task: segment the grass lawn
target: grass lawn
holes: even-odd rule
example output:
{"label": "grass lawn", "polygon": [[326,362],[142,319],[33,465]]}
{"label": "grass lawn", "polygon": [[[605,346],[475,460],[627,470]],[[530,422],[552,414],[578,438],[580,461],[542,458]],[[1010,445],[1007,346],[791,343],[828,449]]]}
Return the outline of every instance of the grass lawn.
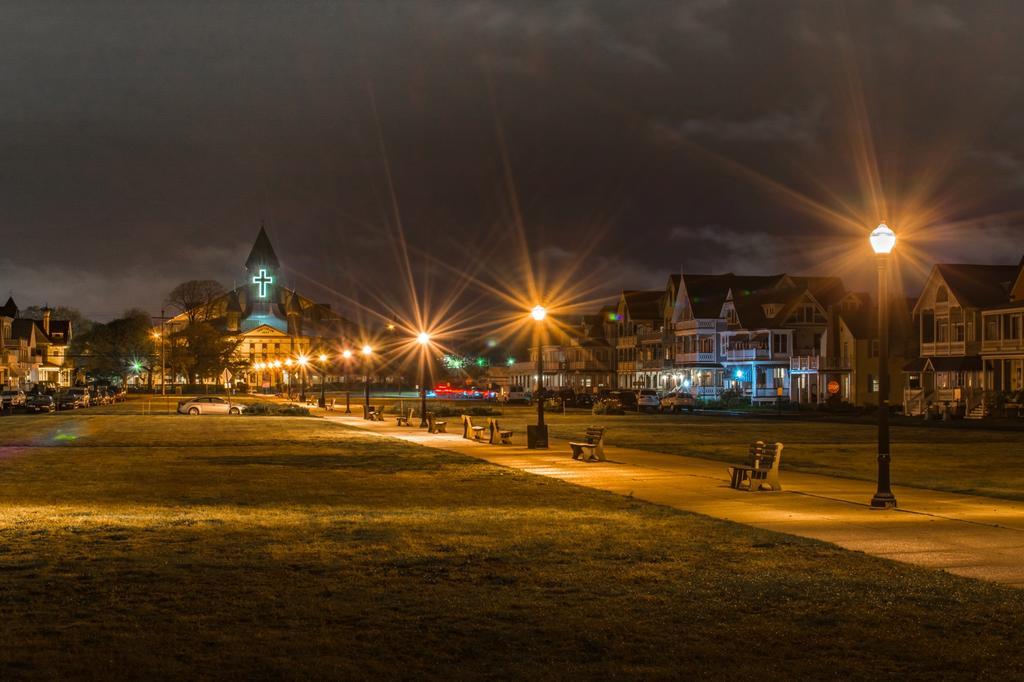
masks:
{"label": "grass lawn", "polygon": [[[785,443],[781,468],[872,481],[876,479],[877,430],[873,425],[747,417],[632,413],[622,416],[595,416],[584,410],[570,410],[566,413],[545,413],[552,438],[580,438],[588,424],[607,425],[607,444],[733,462],[742,461],[750,441],[760,439]],[[891,428],[892,450],[892,474],[894,484],[1020,500],[1024,500],[1024,466],[1020,466],[1019,454],[1024,448],[1024,432],[916,426],[895,426]],[[502,412],[501,423],[523,434],[526,424],[536,423],[535,407],[496,406]]]}
{"label": "grass lawn", "polygon": [[[879,674],[918,678],[1014,677],[1024,674],[1019,634],[1024,625],[1024,592],[879,560],[823,544],[730,524],[366,434],[313,419],[107,415],[84,412],[0,418],[0,677],[404,678],[415,677],[747,677],[876,678]],[[771,654],[762,660],[743,654],[752,643],[766,646]]]}

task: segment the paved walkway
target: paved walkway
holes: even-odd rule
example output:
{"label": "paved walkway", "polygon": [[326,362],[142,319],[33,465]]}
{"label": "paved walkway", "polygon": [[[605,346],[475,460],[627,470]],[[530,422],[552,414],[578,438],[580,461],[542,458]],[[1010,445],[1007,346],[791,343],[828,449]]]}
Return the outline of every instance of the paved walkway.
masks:
{"label": "paved walkway", "polygon": [[[356,416],[328,416],[327,419],[399,439],[464,454],[500,465],[681,509],[752,526],[821,540],[881,557],[1024,588],[1024,503],[911,488],[893,489],[901,506],[898,510],[872,510],[868,505],[876,486],[872,483],[811,474],[782,471],[783,493],[737,491],[729,488],[726,465],[716,461],[606,446],[607,463],[585,463],[572,460],[567,442],[552,439],[549,450],[529,450],[521,445],[495,446],[463,439],[456,418],[448,421],[457,433],[429,434],[423,429],[396,426],[394,418],[384,422],[368,422]],[[523,434],[516,434],[516,442],[524,440]],[[743,456],[742,448],[737,449],[738,460]]]}

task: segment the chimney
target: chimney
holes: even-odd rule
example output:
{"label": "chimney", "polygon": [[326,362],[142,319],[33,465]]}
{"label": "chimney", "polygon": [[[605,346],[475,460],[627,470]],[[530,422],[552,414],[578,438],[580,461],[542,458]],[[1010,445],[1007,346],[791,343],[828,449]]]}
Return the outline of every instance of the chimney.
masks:
{"label": "chimney", "polygon": [[45,306],[42,311],[42,324],[44,332],[49,336],[50,330],[50,323],[52,311],[48,306]]}

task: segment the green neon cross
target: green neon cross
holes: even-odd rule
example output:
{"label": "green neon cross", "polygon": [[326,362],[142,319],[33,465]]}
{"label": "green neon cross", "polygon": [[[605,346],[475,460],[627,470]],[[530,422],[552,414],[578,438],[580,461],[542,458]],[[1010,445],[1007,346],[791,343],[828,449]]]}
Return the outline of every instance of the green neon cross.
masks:
{"label": "green neon cross", "polygon": [[251,281],[259,286],[258,296],[261,298],[267,298],[268,289],[268,285],[272,284],[274,280],[272,276],[268,275],[265,269],[260,269],[258,276],[254,276]]}

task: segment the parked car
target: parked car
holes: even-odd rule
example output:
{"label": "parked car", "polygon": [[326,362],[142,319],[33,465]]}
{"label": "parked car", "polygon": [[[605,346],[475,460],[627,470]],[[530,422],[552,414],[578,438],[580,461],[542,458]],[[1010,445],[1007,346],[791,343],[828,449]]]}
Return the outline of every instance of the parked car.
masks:
{"label": "parked car", "polygon": [[617,401],[624,410],[636,411],[637,407],[637,393],[633,390],[610,390],[612,391],[603,392],[598,396],[602,399],[611,399]]}
{"label": "parked car", "polygon": [[26,401],[26,395],[21,389],[6,389],[0,392],[0,404],[5,409],[24,406]]}
{"label": "parked car", "polygon": [[594,403],[594,395],[589,393],[579,393],[575,395],[571,406],[579,408],[591,409]]}
{"label": "parked car", "polygon": [[678,412],[684,409],[691,413],[695,410],[696,402],[694,396],[684,389],[680,389],[668,393],[661,398],[660,406],[661,412]]}
{"label": "parked car", "polygon": [[205,396],[179,402],[177,412],[183,414],[193,415],[216,414],[241,414],[241,406],[237,404],[232,404],[229,400],[216,396]]}
{"label": "parked car", "polygon": [[652,389],[639,389],[636,394],[638,409],[654,412],[660,410],[661,406],[661,401],[656,390]]}
{"label": "parked car", "polygon": [[52,394],[42,393],[35,393],[27,396],[25,404],[26,409],[31,412],[53,412],[56,408],[56,400]]}
{"label": "parked car", "polygon": [[511,386],[505,396],[505,402],[510,403],[520,403],[529,404],[532,400],[531,393],[520,386]]}
{"label": "parked car", "polygon": [[89,406],[91,404],[88,390],[84,388],[70,388],[57,395],[57,400],[59,409],[75,409]]}

